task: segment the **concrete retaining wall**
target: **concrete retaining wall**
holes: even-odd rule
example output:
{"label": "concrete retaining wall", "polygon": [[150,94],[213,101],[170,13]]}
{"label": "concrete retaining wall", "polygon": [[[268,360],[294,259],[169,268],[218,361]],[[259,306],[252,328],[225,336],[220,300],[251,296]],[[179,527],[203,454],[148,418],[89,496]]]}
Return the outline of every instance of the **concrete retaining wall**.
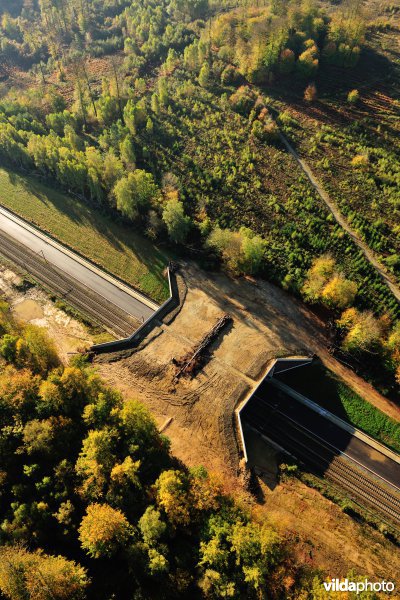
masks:
{"label": "concrete retaining wall", "polygon": [[244,400],[240,404],[235,411],[239,433],[239,436],[246,464],[248,461],[247,451],[244,436],[241,418],[241,412],[267,378],[271,378],[277,365],[286,363],[286,368],[281,370],[289,370],[292,368],[298,368],[312,363],[313,359],[312,357],[289,357],[291,356],[278,359],[273,359],[268,365],[265,373],[258,383],[255,388],[253,388]]}
{"label": "concrete retaining wall", "polygon": [[131,336],[119,340],[93,345],[89,350],[97,354],[113,352],[129,349],[136,347],[155,325],[155,324],[161,320],[174,308],[179,305],[179,293],[178,286],[175,274],[176,267],[169,264],[167,268],[167,273],[169,286],[170,296],[140,327],[133,332]]}

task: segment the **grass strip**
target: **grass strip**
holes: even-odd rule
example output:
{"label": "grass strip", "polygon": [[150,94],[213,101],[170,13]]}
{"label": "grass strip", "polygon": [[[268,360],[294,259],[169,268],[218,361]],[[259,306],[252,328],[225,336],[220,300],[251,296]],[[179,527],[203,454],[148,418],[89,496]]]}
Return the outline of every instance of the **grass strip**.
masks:
{"label": "grass strip", "polygon": [[100,213],[78,199],[55,190],[32,177],[24,176],[0,168],[0,204],[16,213],[53,237],[127,283],[159,302],[164,301],[168,296],[168,285],[163,272],[169,258],[157,249],[151,242],[139,234],[131,227],[115,222],[108,216]]}

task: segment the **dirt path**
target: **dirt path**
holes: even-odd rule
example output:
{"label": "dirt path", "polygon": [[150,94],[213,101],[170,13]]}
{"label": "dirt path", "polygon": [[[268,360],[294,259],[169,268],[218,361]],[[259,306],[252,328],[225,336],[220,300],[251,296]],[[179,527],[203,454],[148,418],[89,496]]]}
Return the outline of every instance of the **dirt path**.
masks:
{"label": "dirt path", "polygon": [[396,284],[368,246],[351,227],[336,206],[315,176],[309,166],[300,156],[284,136],[279,132],[280,139],[288,151],[294,158],[308,178],[312,185],[334,217],[337,222],[348,234],[354,242],[360,249],[366,258],[379,274],[383,281],[389,288],[398,301],[400,302],[400,289]]}

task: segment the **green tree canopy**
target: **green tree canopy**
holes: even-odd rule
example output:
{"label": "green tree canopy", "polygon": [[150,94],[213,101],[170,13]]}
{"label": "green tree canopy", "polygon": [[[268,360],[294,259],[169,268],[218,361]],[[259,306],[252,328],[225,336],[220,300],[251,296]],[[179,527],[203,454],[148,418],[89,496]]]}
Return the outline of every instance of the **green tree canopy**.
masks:
{"label": "green tree canopy", "polygon": [[189,233],[191,223],[189,217],[185,214],[183,204],[178,199],[172,198],[165,205],[162,216],[168,231],[169,236],[172,241],[176,243],[184,243]]}
{"label": "green tree canopy", "polygon": [[140,210],[148,208],[159,193],[159,189],[154,180],[153,176],[149,173],[140,169],[130,173],[125,177],[119,179],[113,189],[114,195],[116,199],[117,207],[120,212],[131,220],[135,220],[139,215]]}

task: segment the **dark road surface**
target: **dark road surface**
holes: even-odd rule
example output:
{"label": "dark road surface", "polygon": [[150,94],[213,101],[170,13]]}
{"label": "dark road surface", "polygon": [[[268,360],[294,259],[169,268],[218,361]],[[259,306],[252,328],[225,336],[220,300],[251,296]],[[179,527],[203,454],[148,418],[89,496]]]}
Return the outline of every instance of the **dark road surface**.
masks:
{"label": "dark road surface", "polygon": [[[5,209],[0,208],[0,236],[3,231],[10,237],[36,254],[60,271],[64,273],[66,277],[71,277],[112,305],[141,321],[145,320],[152,315],[157,306],[155,303],[118,281],[56,242],[46,236]],[[0,238],[0,252],[1,250],[1,236]]]}
{"label": "dark road surface", "polygon": [[[400,464],[389,458],[378,450],[372,447],[362,440],[349,433],[303,404],[274,387],[271,383],[264,382],[248,404],[257,403],[264,405],[265,419],[273,422],[278,414],[282,418],[293,421],[330,446],[333,454],[338,455],[342,453],[361,465],[400,490]],[[247,405],[243,412],[243,418],[246,418]],[[281,446],[284,447],[284,440],[282,440]]]}

